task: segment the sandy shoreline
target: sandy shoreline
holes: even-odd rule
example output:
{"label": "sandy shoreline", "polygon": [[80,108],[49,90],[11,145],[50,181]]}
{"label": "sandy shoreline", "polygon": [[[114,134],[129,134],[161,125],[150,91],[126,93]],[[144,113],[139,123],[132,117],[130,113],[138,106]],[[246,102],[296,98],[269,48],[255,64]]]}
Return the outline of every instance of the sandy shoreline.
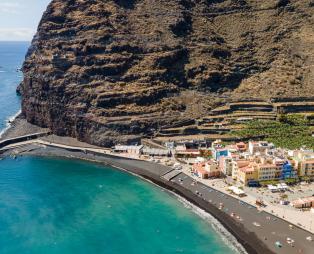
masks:
{"label": "sandy shoreline", "polygon": [[21,116],[21,112],[19,110],[16,114],[8,118],[6,128],[1,131],[0,134],[0,141],[3,140],[17,137],[18,136],[22,136],[31,134],[35,133],[44,132],[48,130],[49,129],[39,127],[29,123]]}
{"label": "sandy shoreline", "polygon": [[[65,149],[50,147],[45,148],[34,145],[27,145],[22,147],[20,154],[36,156],[47,156],[65,158],[80,159],[107,165],[117,169],[132,173],[145,179],[177,195],[178,195],[192,204],[205,211],[218,220],[227,231],[234,237],[249,254],[269,254],[278,253],[273,251],[262,241],[254,233],[249,231],[240,223],[231,218],[228,214],[222,212],[214,205],[200,197],[190,190],[174,182],[165,180],[159,177],[170,169],[164,166],[143,161],[121,158],[108,155],[101,155],[101,156],[88,153],[69,151]],[[9,155],[9,151],[3,155],[8,156]],[[295,252],[281,252],[286,254]]]}
{"label": "sandy shoreline", "polygon": [[11,127],[12,122],[16,121],[16,119],[20,116],[21,112],[21,111],[20,109],[17,113],[11,116],[7,119],[6,118],[5,124],[6,122],[6,127],[0,131],[0,139],[2,139],[3,135],[4,135],[9,132],[9,130]]}
{"label": "sandy shoreline", "polygon": [[[93,151],[85,151],[84,147],[96,150],[95,147],[75,140],[70,138],[64,138],[51,135],[40,139],[45,141],[47,145],[41,145],[34,143],[23,144],[21,147],[11,149],[3,153],[2,156],[8,156],[14,152],[20,155],[39,156],[46,156],[87,160],[96,163],[105,164],[117,169],[129,172],[147,180],[175,194],[209,214],[213,217],[242,245],[248,254],[270,254],[274,253],[283,254],[292,254],[296,253],[311,254],[314,247],[314,242],[308,242],[305,238],[312,234],[299,228],[289,229],[289,223],[270,214],[264,212],[260,212],[255,208],[239,204],[239,200],[224,195],[199,182],[197,185],[192,185],[193,179],[182,172],[171,181],[168,181],[161,177],[164,173],[169,172],[170,168],[160,164],[120,157]],[[21,133],[25,134],[25,120],[19,118],[17,123],[12,125],[7,136],[11,138]],[[241,216],[245,220],[240,222],[230,216],[231,211]],[[295,240],[295,247],[288,246],[285,240],[288,236]],[[71,150],[67,147],[59,147],[48,145],[50,142],[77,148]],[[217,204],[223,202],[228,212],[220,211]],[[283,248],[278,248],[273,244],[278,240],[283,244]],[[258,228],[252,225],[252,221],[259,222],[262,226]],[[202,197],[196,195],[196,191],[203,193]],[[31,127],[26,130],[31,132]],[[272,219],[267,221],[268,216]]]}

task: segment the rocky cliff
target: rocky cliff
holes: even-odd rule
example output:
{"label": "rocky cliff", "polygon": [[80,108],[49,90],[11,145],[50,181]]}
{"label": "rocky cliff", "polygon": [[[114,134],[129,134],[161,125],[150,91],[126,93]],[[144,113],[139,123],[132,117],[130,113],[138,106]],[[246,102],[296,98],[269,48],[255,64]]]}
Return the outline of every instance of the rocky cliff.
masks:
{"label": "rocky cliff", "polygon": [[314,91],[314,0],[108,0],[53,0],[48,7],[39,25],[37,33],[27,54],[23,68],[24,79],[18,90],[22,93],[22,111],[28,121],[37,125],[51,128],[54,133],[61,135],[68,135],[93,144],[104,145],[134,140],[163,126],[170,125],[205,114],[207,110],[218,102],[241,98],[257,98],[311,96]]}

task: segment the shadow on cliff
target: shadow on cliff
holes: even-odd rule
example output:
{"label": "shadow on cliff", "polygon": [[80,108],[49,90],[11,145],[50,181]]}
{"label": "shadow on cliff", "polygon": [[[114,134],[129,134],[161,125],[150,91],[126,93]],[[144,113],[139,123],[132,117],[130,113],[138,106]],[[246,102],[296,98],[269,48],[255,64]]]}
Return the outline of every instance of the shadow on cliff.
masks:
{"label": "shadow on cliff", "polygon": [[135,5],[136,1],[137,0],[115,0],[115,3],[120,6],[126,9],[133,9]]}

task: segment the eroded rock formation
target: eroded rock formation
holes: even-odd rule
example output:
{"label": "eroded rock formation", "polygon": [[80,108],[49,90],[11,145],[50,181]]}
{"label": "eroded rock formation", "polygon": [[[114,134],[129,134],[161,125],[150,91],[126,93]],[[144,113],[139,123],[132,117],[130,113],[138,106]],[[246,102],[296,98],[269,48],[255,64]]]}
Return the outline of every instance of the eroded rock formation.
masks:
{"label": "eroded rock formation", "polygon": [[111,0],[53,0],[44,14],[23,66],[24,79],[19,89],[23,96],[22,110],[28,121],[41,126],[51,128],[54,133],[61,135],[69,135],[90,143],[107,146],[117,142],[124,142],[137,139],[165,125],[171,125],[203,114],[215,103],[236,98],[263,98],[291,96],[308,96],[314,93],[314,61],[314,9],[312,0]]}

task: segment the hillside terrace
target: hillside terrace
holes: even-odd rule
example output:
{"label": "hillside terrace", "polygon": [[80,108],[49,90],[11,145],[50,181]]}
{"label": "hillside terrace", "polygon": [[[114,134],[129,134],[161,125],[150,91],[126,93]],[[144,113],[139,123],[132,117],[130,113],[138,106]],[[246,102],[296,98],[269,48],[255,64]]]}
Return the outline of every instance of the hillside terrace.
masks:
{"label": "hillside terrace", "polygon": [[269,102],[257,100],[253,100],[234,102],[213,109],[205,116],[201,118],[188,120],[176,126],[167,126],[161,127],[155,138],[158,140],[171,140],[173,141],[183,139],[208,139],[212,140],[217,139],[237,141],[237,138],[229,134],[230,131],[242,129],[245,122],[252,120],[276,120],[283,113],[294,113],[303,114],[306,116],[310,115],[314,113],[314,98],[311,100],[297,101],[293,99],[285,101],[282,100],[278,101],[275,99],[269,101]]}

